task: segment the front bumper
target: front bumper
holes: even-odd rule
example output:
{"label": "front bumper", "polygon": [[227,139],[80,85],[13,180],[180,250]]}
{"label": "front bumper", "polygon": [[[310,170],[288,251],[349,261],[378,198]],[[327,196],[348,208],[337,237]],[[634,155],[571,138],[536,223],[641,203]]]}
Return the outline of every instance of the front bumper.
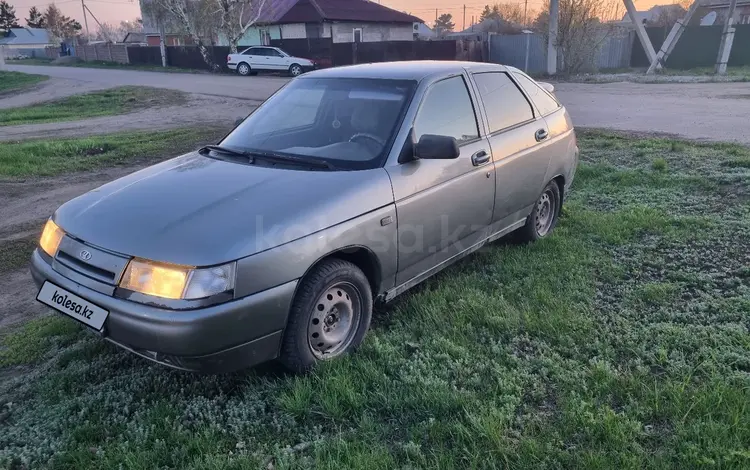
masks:
{"label": "front bumper", "polygon": [[47,280],[109,311],[109,316],[99,334],[109,341],[141,356],[168,366],[185,370],[216,373],[232,371],[258,364],[277,357],[297,281],[292,281],[270,289],[224,303],[196,309],[177,311],[149,306],[104,294],[77,283],[55,271],[49,261],[36,249],[32,255],[31,272],[35,282],[39,287]]}

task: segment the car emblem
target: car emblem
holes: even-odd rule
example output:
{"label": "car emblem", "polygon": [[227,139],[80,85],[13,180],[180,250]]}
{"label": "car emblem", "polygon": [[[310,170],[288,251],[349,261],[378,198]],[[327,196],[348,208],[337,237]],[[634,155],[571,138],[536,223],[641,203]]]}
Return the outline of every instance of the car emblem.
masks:
{"label": "car emblem", "polygon": [[90,260],[92,256],[90,252],[86,250],[82,250],[79,255],[81,259],[85,260],[86,261]]}

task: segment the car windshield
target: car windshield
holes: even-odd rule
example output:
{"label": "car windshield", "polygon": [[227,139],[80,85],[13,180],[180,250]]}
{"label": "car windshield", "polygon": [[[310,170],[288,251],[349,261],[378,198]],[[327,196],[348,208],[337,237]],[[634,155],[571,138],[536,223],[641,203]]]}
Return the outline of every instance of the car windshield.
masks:
{"label": "car windshield", "polygon": [[272,152],[328,161],[338,168],[351,169],[369,169],[382,165],[407,106],[412,97],[416,82],[412,81],[379,79],[320,78],[309,77],[295,80],[273,96],[245,120],[221,142],[221,146],[238,150]]}

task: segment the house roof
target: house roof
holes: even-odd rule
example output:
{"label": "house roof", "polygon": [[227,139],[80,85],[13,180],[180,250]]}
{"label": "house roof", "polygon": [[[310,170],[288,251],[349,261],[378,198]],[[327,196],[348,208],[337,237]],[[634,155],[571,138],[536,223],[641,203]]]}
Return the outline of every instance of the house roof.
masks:
{"label": "house roof", "polygon": [[299,23],[318,22],[326,20],[333,21],[379,22],[396,23],[422,23],[423,21],[416,17],[381,5],[369,0],[279,0],[267,3],[257,22],[264,23]]}
{"label": "house roof", "polygon": [[[676,4],[671,4],[669,5],[656,5],[652,7],[646,11],[636,11],[636,17],[640,23],[651,21],[656,21],[663,12],[667,12],[672,9],[685,11],[682,7]],[[627,23],[631,21],[628,13],[626,12],[623,16],[621,22]]]}
{"label": "house roof", "polygon": [[9,45],[27,45],[50,44],[52,43],[47,30],[36,28],[10,28],[8,35],[4,38],[0,38],[0,44]]}
{"label": "house roof", "polygon": [[128,32],[122,41],[122,43],[142,43],[146,42],[146,38],[147,34],[142,32]]}

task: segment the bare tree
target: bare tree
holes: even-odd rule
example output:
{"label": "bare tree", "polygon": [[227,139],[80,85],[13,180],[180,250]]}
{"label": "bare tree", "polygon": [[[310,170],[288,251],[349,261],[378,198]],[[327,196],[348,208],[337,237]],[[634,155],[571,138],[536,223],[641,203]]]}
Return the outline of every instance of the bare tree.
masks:
{"label": "bare tree", "polygon": [[679,20],[684,17],[687,10],[677,3],[672,5],[662,5],[656,18],[647,22],[649,26],[660,26],[670,28]]}
{"label": "bare tree", "polygon": [[239,42],[249,28],[257,23],[263,13],[266,6],[266,0],[216,0],[221,18],[220,23],[219,30],[226,38],[229,43],[230,53],[236,53]]}
{"label": "bare tree", "polygon": [[155,0],[156,8],[151,9],[148,13],[157,16],[161,16],[164,21],[173,24],[182,32],[189,36],[196,45],[204,61],[209,67],[210,71],[217,72],[221,69],[214,61],[212,55],[200,34],[203,21],[211,23],[210,12],[206,7],[206,3],[202,1],[188,0]]}
{"label": "bare tree", "polygon": [[[562,54],[562,68],[565,72],[574,73],[596,69],[597,57],[605,40],[615,31],[616,27],[606,22],[618,18],[620,13],[620,0],[560,0],[557,40],[557,45]],[[546,0],[542,12],[537,18],[534,26],[547,37],[548,33],[549,12],[549,2]]]}

